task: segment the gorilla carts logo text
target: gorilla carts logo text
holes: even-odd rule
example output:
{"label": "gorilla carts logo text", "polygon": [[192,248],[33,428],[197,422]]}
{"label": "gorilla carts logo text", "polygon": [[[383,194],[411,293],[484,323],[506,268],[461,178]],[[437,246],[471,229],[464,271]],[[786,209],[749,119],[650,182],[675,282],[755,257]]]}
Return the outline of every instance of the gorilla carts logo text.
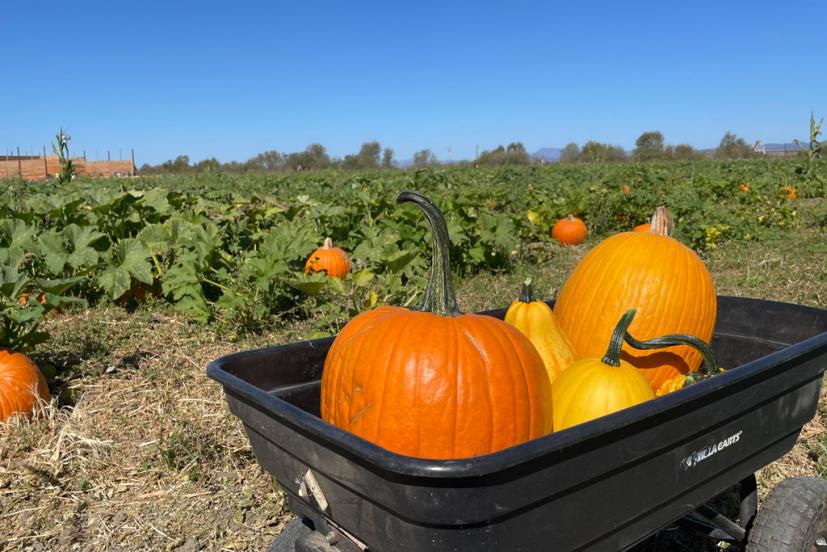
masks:
{"label": "gorilla carts logo text", "polygon": [[743,431],[740,431],[719,442],[706,447],[705,448],[694,452],[682,460],[681,461],[681,465],[684,470],[687,470],[694,467],[699,463],[709,458],[715,454],[732,445],[733,445],[739,441]]}

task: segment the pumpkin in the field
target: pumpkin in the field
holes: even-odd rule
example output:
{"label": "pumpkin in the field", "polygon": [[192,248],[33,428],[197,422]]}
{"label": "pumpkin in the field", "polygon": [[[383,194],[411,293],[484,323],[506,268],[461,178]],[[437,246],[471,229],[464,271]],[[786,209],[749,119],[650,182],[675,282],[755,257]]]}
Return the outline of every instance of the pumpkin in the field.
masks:
{"label": "pumpkin in the field", "polygon": [[322,246],[315,250],[307,260],[305,266],[305,273],[310,273],[323,272],[332,277],[339,278],[343,278],[349,273],[349,259],[346,253],[340,248],[334,246],[332,240],[328,237],[324,241]]}
{"label": "pumpkin in the field", "polygon": [[634,232],[641,232],[645,233],[650,231],[651,226],[650,223],[642,223],[642,224],[635,226],[633,229]]}
{"label": "pumpkin in the field", "polygon": [[439,210],[425,197],[415,192],[402,192],[397,202],[412,202],[424,212],[430,224],[433,241],[432,268],[422,307],[418,310],[385,306],[360,314],[348,323],[334,341],[326,357],[321,386],[321,414],[323,419],[360,437],[399,454],[432,459],[464,458],[491,453],[549,433],[551,429],[551,385],[542,359],[527,337],[505,322],[488,316],[461,313],[456,304],[451,276],[447,227]]}
{"label": "pumpkin in the field", "polygon": [[552,384],[560,373],[575,361],[576,354],[569,340],[560,327],[552,310],[544,301],[534,299],[531,278],[523,283],[519,299],[511,304],[506,313],[504,320],[518,329],[530,339],[542,358]]}
{"label": "pumpkin in the field", "polygon": [[[650,232],[625,232],[613,235],[599,244],[582,259],[562,288],[554,309],[561,326],[580,357],[595,357],[602,353],[603,341],[623,313],[634,307],[638,312],[630,331],[641,338],[646,339],[666,334],[689,334],[708,342],[711,338],[716,319],[717,305],[715,287],[711,276],[703,262],[693,251],[671,237],[672,217],[665,208],[659,207],[653,217]],[[661,394],[680,386],[686,373],[699,370],[701,354],[686,345],[657,351],[637,351],[625,346],[624,358],[643,372],[655,392]]]}
{"label": "pumpkin in the field", "polygon": [[551,229],[551,237],[560,243],[566,245],[576,245],[582,243],[585,239],[587,235],[587,228],[582,219],[569,215],[557,221]]}
{"label": "pumpkin in the field", "polygon": [[49,400],[49,392],[46,380],[36,365],[24,354],[16,353],[4,348],[0,348],[0,423],[15,414],[31,415],[39,399]]}

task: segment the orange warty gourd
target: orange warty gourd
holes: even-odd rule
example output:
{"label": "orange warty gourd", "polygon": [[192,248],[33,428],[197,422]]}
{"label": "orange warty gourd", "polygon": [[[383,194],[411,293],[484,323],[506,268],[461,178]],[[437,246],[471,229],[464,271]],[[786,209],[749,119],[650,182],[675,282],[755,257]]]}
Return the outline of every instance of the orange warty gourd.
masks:
{"label": "orange warty gourd", "polygon": [[45,400],[49,400],[49,392],[46,380],[36,365],[26,356],[20,353],[16,353],[0,347],[0,422],[4,421],[14,414],[31,415],[39,397]]}
{"label": "orange warty gourd", "polygon": [[576,354],[570,341],[560,327],[552,310],[545,302],[534,299],[530,278],[523,283],[519,299],[511,304],[505,315],[505,321],[520,330],[534,345],[544,362],[550,380],[553,384],[558,375],[576,360]]}
{"label": "orange warty gourd", "polygon": [[645,341],[638,341],[627,332],[637,311],[632,308],[622,316],[612,332],[607,351],[602,358],[586,358],[578,360],[563,372],[553,386],[553,419],[555,430],[560,430],[601,417],[655,398],[653,390],[642,373],[628,362],[621,359],[621,350],[624,340],[635,349],[661,349],[672,345],[681,344],[696,348],[705,360],[708,373],[713,374],[718,372],[718,366],[708,345],[695,337],[688,335],[668,335]]}
{"label": "orange warty gourd", "polygon": [[[601,337],[610,334],[616,320],[629,308],[639,310],[630,330],[643,339],[674,333],[693,335],[707,342],[711,339],[716,319],[717,305],[715,288],[710,274],[703,262],[692,250],[671,238],[672,218],[665,208],[659,206],[652,219],[650,233],[624,232],[611,236],[599,244],[584,257],[562,288],[554,309],[561,326],[582,358],[601,355]],[[656,394],[680,387],[687,372],[699,370],[702,355],[688,346],[677,346],[659,351],[638,351],[624,347],[624,358],[643,372]]]}
{"label": "orange warty gourd", "polygon": [[321,385],[321,414],[323,419],[360,437],[399,454],[432,459],[464,458],[491,453],[549,433],[551,429],[551,386],[541,357],[529,340],[515,328],[493,317],[460,313],[456,303],[451,276],[447,227],[439,210],[425,197],[415,192],[401,192],[397,202],[414,202],[425,214],[431,226],[433,245],[432,266],[423,306],[418,311],[397,307],[382,307],[360,314],[348,323],[334,341],[326,357]]}
{"label": "orange warty gourd", "polygon": [[579,218],[569,215],[557,221],[552,228],[551,233],[551,237],[557,241],[565,245],[576,245],[581,243],[585,240],[587,233],[587,228],[584,222]]}
{"label": "orange warty gourd", "polygon": [[343,278],[349,273],[349,259],[346,253],[340,247],[334,247],[332,240],[328,237],[324,241],[322,246],[315,250],[305,263],[305,273],[325,272],[329,277]]}

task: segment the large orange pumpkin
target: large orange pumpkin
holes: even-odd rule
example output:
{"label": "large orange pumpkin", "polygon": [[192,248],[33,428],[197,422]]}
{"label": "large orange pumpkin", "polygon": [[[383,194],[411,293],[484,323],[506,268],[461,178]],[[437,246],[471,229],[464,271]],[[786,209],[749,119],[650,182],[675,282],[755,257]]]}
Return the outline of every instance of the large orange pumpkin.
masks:
{"label": "large orange pumpkin", "polygon": [[531,342],[515,328],[498,319],[486,316],[460,313],[456,303],[451,278],[447,227],[439,210],[425,197],[415,192],[401,192],[397,202],[414,202],[425,214],[431,226],[433,242],[432,268],[422,307],[419,311],[396,307],[380,307],[359,315],[350,321],[336,338],[327,355],[321,383],[321,413],[324,420],[396,453],[432,459],[464,458],[491,453],[549,433],[551,429],[551,388],[543,361]]}
{"label": "large orange pumpkin", "polygon": [[49,400],[49,392],[46,380],[36,365],[26,356],[20,353],[16,353],[0,347],[0,421],[4,421],[14,414],[31,415],[39,398]]}
{"label": "large orange pumpkin", "polygon": [[315,250],[311,256],[307,259],[305,266],[305,273],[325,272],[328,276],[338,278],[343,278],[348,274],[349,268],[349,259],[346,253],[340,247],[334,247],[332,240],[328,237],[324,241],[322,246]]}
{"label": "large orange pumpkin", "polygon": [[[650,233],[626,232],[613,235],[599,244],[583,258],[561,290],[554,311],[564,331],[581,357],[594,357],[601,354],[604,340],[622,314],[633,307],[639,311],[630,331],[644,340],[666,334],[689,334],[708,342],[711,338],[716,318],[717,303],[714,283],[704,263],[694,252],[671,237],[672,219],[666,208],[659,207],[652,219]],[[701,354],[687,346],[679,346],[657,351],[636,351],[625,345],[623,357],[643,372],[658,395],[680,387],[687,372],[699,370]]]}
{"label": "large orange pumpkin", "polygon": [[581,243],[585,240],[587,233],[587,228],[582,219],[570,215],[557,221],[553,226],[551,230],[551,237],[557,241],[565,245],[576,245]]}

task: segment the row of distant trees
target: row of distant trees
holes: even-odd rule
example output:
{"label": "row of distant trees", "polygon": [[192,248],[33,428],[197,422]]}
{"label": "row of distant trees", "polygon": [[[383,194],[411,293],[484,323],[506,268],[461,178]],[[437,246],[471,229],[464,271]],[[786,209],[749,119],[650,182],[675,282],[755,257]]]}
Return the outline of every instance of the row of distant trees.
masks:
{"label": "row of distant trees", "polygon": [[[266,172],[314,170],[332,168],[351,170],[398,166],[394,158],[394,149],[383,147],[376,141],[363,143],[358,152],[340,159],[331,157],[323,145],[314,142],[301,152],[283,153],[273,150],[261,153],[246,161],[221,163],[215,157],[192,164],[188,156],[182,155],[158,165],[143,165],[139,171],[144,174],[201,172],[209,170],[227,172]],[[724,135],[717,149],[710,153],[699,151],[687,144],[670,145],[666,143],[661,131],[646,131],[637,140],[631,157],[619,146],[592,141],[586,142],[582,147],[575,143],[571,143],[562,148],[560,160],[563,163],[616,162],[628,161],[689,160],[712,157],[722,159],[748,159],[762,156],[743,139],[730,132]],[[507,145],[484,151],[473,161],[466,161],[459,164],[486,166],[499,165],[526,165],[535,162],[520,142],[512,142]],[[412,162],[416,168],[441,164],[436,155],[429,149],[423,149],[414,154]]]}
{"label": "row of distant trees", "polygon": [[206,159],[192,165],[188,156],[182,155],[158,165],[143,165],[140,170],[142,174],[203,172],[209,170],[227,172],[261,172],[315,170],[337,167],[348,169],[359,169],[395,166],[393,149],[389,148],[382,148],[378,141],[363,143],[358,153],[346,156],[342,159],[331,158],[323,145],[316,143],[310,145],[303,151],[292,153],[283,153],[273,150],[263,152],[243,162],[234,161],[223,163],[214,158]]}
{"label": "row of distant trees", "polygon": [[[310,145],[303,151],[292,153],[283,153],[273,150],[261,153],[243,162],[234,161],[223,163],[212,157],[192,165],[188,156],[182,155],[157,165],[143,165],[140,169],[141,174],[152,174],[171,173],[178,174],[207,171],[236,172],[269,172],[291,170],[295,171],[337,168],[348,170],[355,170],[384,167],[389,168],[398,166],[394,158],[394,151],[390,148],[382,148],[379,142],[373,141],[362,144],[359,152],[340,159],[330,157],[323,145],[316,143]],[[528,164],[532,161],[523,144],[517,141],[504,146],[500,146],[490,151],[483,151],[475,163],[479,165],[499,165]],[[412,162],[416,168],[441,164],[436,155],[429,149],[423,149],[414,154]],[[474,164],[470,160],[461,164]]]}
{"label": "row of distant trees", "polygon": [[[711,153],[698,151],[689,144],[682,144],[674,145],[666,143],[663,134],[659,131],[647,131],[640,135],[636,141],[632,159],[638,161],[675,160],[688,160],[709,158]],[[581,147],[574,143],[570,143],[564,147],[561,153],[560,161],[564,163],[591,162],[616,162],[630,160],[622,147],[593,141],[589,141]],[[758,152],[743,139],[728,131],[722,138],[717,149],[711,152],[712,157],[720,159],[746,159],[762,157],[762,154]]]}

